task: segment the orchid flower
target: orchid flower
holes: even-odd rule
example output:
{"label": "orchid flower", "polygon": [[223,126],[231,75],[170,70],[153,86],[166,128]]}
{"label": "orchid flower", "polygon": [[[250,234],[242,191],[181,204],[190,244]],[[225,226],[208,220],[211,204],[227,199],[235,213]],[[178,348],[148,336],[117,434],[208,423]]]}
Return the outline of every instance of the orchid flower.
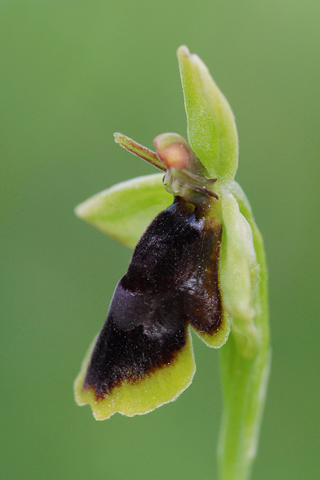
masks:
{"label": "orchid flower", "polygon": [[224,404],[219,449],[221,480],[248,480],[252,461],[256,452],[259,428],[266,391],[270,360],[266,266],[262,238],[253,218],[249,203],[241,188],[234,180],[238,165],[238,138],[233,114],[227,101],[218,88],[201,59],[183,46],[177,50],[188,124],[188,141],[176,133],[163,133],[154,139],[155,153],[122,134],[116,132],[115,141],[122,147],[152,164],[163,172],[120,183],[94,196],[76,208],[77,215],[113,238],[134,249],[129,269],[116,286],[105,324],[89,349],[75,383],[75,398],[79,405],[90,404],[96,420],[104,420],[117,412],[129,416],[147,413],[164,404],[174,400],[190,385],[195,371],[191,329],[210,347],[221,350],[221,364]]}

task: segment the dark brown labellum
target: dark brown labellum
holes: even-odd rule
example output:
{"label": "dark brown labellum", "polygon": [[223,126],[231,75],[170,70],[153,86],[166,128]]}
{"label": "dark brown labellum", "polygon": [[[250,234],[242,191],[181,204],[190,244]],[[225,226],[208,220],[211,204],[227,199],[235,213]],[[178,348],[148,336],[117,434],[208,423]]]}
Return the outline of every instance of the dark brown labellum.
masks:
{"label": "dark brown labellum", "polygon": [[186,341],[187,327],[189,323],[197,330],[210,335],[218,330],[222,319],[222,309],[219,285],[219,272],[218,268],[222,227],[216,219],[200,218],[196,207],[177,196],[174,203],[166,210],[158,215],[148,228],[136,246],[127,273],[119,282],[115,290],[106,321],[95,344],[82,388],[94,390],[96,398],[103,398],[124,381],[134,382],[172,362],[184,346]]}

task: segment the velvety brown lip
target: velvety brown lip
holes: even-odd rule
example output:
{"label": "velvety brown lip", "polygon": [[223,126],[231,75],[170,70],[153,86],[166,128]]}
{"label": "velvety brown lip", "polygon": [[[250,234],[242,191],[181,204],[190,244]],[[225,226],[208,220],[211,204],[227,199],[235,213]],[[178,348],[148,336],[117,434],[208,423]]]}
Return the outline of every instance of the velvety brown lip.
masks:
{"label": "velvety brown lip", "polygon": [[97,400],[103,398],[124,381],[135,382],[141,378],[173,362],[186,343],[186,331],[189,321],[198,331],[210,334],[218,330],[222,317],[222,308],[219,288],[218,269],[221,235],[221,224],[197,217],[197,208],[177,197],[173,204],[166,210],[158,215],[141,238],[135,249],[127,273],[118,283],[112,300],[107,318],[94,347],[83,385],[84,389],[93,388]]}

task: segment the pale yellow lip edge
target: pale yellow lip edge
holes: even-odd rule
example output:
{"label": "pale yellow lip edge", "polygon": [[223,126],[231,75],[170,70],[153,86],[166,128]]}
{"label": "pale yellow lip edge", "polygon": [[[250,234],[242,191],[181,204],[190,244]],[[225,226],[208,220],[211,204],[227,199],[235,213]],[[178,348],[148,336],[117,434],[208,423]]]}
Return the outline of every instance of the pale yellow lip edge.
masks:
{"label": "pale yellow lip edge", "polygon": [[119,413],[126,416],[142,415],[148,413],[165,404],[174,401],[192,382],[196,369],[193,351],[192,340],[189,328],[188,327],[187,341],[185,346],[172,364],[153,373],[135,384],[125,383],[120,386],[115,388],[114,393],[102,400],[96,401],[93,390],[83,391],[82,387],[85,375],[95,341],[94,341],[85,357],[79,374],[76,379],[74,384],[75,398],[76,403],[81,406],[86,404],[90,404],[94,417],[98,420],[103,420],[109,418],[115,413]]}

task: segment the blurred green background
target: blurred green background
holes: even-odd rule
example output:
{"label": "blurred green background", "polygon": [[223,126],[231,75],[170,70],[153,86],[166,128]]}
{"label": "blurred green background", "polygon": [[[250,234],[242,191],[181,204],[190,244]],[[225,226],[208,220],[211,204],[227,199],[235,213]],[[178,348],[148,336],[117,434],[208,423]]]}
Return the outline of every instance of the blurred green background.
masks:
{"label": "blurred green background", "polygon": [[104,321],[114,286],[126,270],[131,252],[74,217],[73,207],[93,194],[117,182],[156,171],[114,144],[112,133],[119,130],[151,148],[155,135],[170,130],[186,135],[186,122],[175,51],[183,43],[203,58],[235,112],[240,139],[240,167],[237,177],[250,199],[265,240],[269,264],[273,355],[272,375],[253,479],[319,479],[319,332],[319,179],[320,123],[319,86],[320,4],[318,0],[224,1],[220,0],[166,1],[2,0],[0,4],[1,226],[1,440],[3,444],[1,479],[148,479],[216,479],[216,445],[222,405],[219,378],[218,352],[208,349],[196,338],[194,342],[198,369],[192,386],[176,401],[148,415],[131,419],[116,415],[106,422],[95,422],[88,407],[80,408],[74,404],[72,385],[86,349]]}

